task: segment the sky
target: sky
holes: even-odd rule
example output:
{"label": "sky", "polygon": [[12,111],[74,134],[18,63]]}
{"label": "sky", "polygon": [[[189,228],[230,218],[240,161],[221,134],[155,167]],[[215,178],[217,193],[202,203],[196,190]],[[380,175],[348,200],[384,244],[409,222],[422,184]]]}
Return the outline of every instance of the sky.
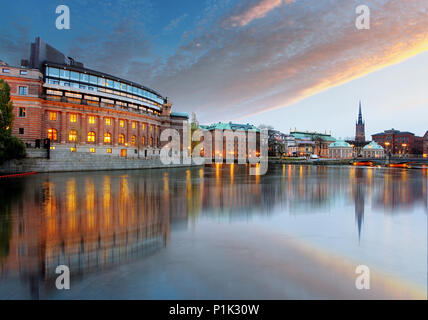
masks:
{"label": "sky", "polygon": [[[28,58],[30,42],[37,36],[68,55],[84,63],[86,67],[134,81],[155,89],[172,101],[174,111],[195,112],[200,123],[206,124],[221,121],[270,125],[284,132],[294,129],[306,131],[330,132],[337,138],[353,137],[360,99],[366,124],[366,136],[392,128],[413,132],[422,136],[428,129],[428,0],[181,0],[129,0],[105,1],[85,0],[62,1],[0,0],[0,11],[4,13],[0,27],[0,59],[12,65],[18,65],[21,58]],[[56,6],[66,4],[70,9],[70,30],[59,30],[55,28]],[[356,7],[362,4],[370,8],[370,29],[359,30],[356,26]]]}

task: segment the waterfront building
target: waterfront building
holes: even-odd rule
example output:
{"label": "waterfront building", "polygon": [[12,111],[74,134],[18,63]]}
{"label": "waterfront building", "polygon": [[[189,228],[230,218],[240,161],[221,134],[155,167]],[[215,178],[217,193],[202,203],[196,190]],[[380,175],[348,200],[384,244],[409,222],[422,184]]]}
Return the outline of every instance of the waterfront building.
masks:
{"label": "waterfront building", "polygon": [[393,129],[372,135],[372,140],[378,144],[382,146],[387,154],[404,156],[402,155],[422,155],[423,151],[423,137],[414,136],[416,134],[406,131],[400,131],[393,128]]}
{"label": "waterfront building", "polygon": [[[199,128],[205,132],[203,138],[204,146],[203,155],[207,160],[222,159],[233,158],[234,161],[243,160],[247,160],[252,157],[258,157],[260,154],[260,130],[255,126],[250,124],[224,123],[219,122],[211,125],[199,125]],[[251,143],[249,140],[249,132],[254,132],[256,141]],[[227,139],[227,133],[234,136],[231,138]]]}
{"label": "waterfront building", "polygon": [[426,158],[428,157],[428,131],[427,131],[424,136],[423,139],[423,157]]}
{"label": "waterfront building", "polygon": [[293,155],[293,153],[297,151],[296,143],[295,141],[295,137],[291,135],[282,133],[282,132],[275,130],[268,130],[268,155],[272,157],[280,157],[284,155],[289,156]]}
{"label": "waterfront building", "polygon": [[364,147],[363,146],[362,155],[365,158],[381,158],[385,156],[385,151],[383,147],[378,144],[374,141],[373,141]]}
{"label": "waterfront building", "polygon": [[312,153],[318,156],[327,158],[329,155],[328,149],[329,145],[337,140],[329,134],[325,133],[309,132],[295,131],[289,133],[295,138],[295,142],[297,146],[297,156],[310,156]]}
{"label": "waterfront building", "polygon": [[85,152],[126,157],[148,157],[159,154],[162,144],[160,140],[161,131],[167,128],[182,129],[184,123],[188,122],[188,115],[171,111],[172,104],[163,95],[152,89],[137,83],[87,68],[81,63],[69,58],[37,37],[31,47],[31,55],[29,60],[22,60],[21,67],[12,67],[4,63],[0,68],[0,78],[8,82],[11,88],[11,99],[14,105],[15,120],[12,134],[24,141],[28,147],[39,147],[45,139],[49,139],[51,149],[67,149],[71,152]]}
{"label": "waterfront building", "polygon": [[329,157],[329,158],[342,159],[349,159],[353,157],[353,148],[350,144],[345,141],[339,140],[338,140],[334,142],[328,147]]}

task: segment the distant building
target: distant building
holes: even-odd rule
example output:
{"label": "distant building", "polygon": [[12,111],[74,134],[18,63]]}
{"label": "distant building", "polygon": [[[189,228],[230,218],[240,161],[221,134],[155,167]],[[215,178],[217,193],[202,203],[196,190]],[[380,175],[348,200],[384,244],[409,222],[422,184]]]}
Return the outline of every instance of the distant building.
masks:
{"label": "distant building", "polygon": [[350,144],[353,149],[353,156],[356,157],[361,156],[363,147],[369,143],[370,142],[366,141],[365,134],[365,123],[363,119],[362,113],[361,100],[359,103],[359,111],[358,116],[355,127],[355,137],[352,141],[351,139],[345,141],[349,144]]}
{"label": "distant building", "polygon": [[342,159],[351,159],[353,156],[353,149],[351,145],[345,141],[339,140],[338,140],[334,142],[328,147],[329,154],[329,158]]}
{"label": "distant building", "polygon": [[376,142],[373,141],[364,147],[363,146],[362,155],[365,158],[381,158],[385,156],[385,152],[383,147],[376,143]]}
{"label": "distant building", "polygon": [[282,133],[282,132],[275,130],[268,130],[268,155],[274,157],[279,157],[284,155],[289,156],[293,155],[293,152],[297,151],[295,140],[295,137],[291,135]]}
{"label": "distant building", "polygon": [[356,128],[355,141],[361,143],[361,142],[365,142],[365,124],[362,117],[361,100],[359,103],[359,112],[358,119],[356,123]]}
{"label": "distant building", "polygon": [[[204,134],[203,140],[204,144],[203,156],[207,159],[221,159],[225,160],[229,158],[233,158],[233,160],[246,160],[252,157],[258,157],[260,154],[260,130],[255,126],[250,124],[224,123],[219,122],[211,125],[199,125],[199,128],[204,131],[210,133],[210,137],[208,134]],[[248,139],[250,131],[255,133],[256,142],[251,143]],[[231,134],[234,135],[227,139],[227,134]]]}
{"label": "distant building", "polygon": [[428,156],[428,131],[427,131],[424,136],[423,139],[423,157],[427,158]]}
{"label": "distant building", "polygon": [[320,157],[328,157],[329,155],[328,149],[329,145],[337,140],[329,134],[325,133],[325,134],[314,132],[309,132],[295,131],[290,133],[290,135],[294,136],[296,141],[297,151],[297,156],[308,156],[312,154],[316,154]]}
{"label": "distant building", "polygon": [[423,137],[418,137],[413,133],[405,131],[401,131],[393,129],[389,130],[385,130],[384,132],[372,135],[372,140],[382,146],[387,154],[396,155],[421,155],[423,152]]}

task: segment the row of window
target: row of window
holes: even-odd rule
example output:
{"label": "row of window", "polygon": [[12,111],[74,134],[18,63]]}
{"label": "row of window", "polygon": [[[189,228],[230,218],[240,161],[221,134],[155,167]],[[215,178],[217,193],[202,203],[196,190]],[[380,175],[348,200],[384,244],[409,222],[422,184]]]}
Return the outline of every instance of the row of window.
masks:
{"label": "row of window", "polygon": [[126,92],[140,96],[148,98],[161,104],[163,103],[163,99],[155,94],[144,89],[132,86],[127,84],[103,77],[99,77],[85,73],[76,72],[52,67],[46,67],[46,76],[53,77],[66,80],[72,80],[77,81],[83,83],[91,84],[95,86],[109,88]]}
{"label": "row of window", "polygon": [[[90,86],[85,85],[71,82],[66,82],[54,79],[47,78],[45,83],[56,85],[91,91],[104,93],[111,94],[132,99],[137,100],[143,103],[149,107],[159,110],[160,108],[160,103],[154,102],[145,98],[140,97],[109,89]],[[47,90],[47,94],[50,95],[62,96],[63,94],[61,91]],[[130,103],[125,103],[120,101],[116,101],[116,104],[121,105],[127,105],[131,107],[137,108],[139,107]],[[85,96],[85,99],[90,100],[94,100],[99,101],[99,98],[95,97],[88,98],[88,96]],[[77,99],[82,99],[82,95],[74,94]],[[64,96],[70,96],[70,93],[65,93]],[[114,101],[110,100],[110,104],[114,104]],[[103,102],[108,99],[102,98]]]}
{"label": "row of window", "polygon": [[[8,68],[2,68],[2,73],[10,73],[10,69]],[[20,70],[20,75],[27,75],[28,71],[27,73],[27,70]]]}
{"label": "row of window", "polygon": [[[58,141],[58,134],[57,130],[53,128],[49,128],[47,131],[47,137],[52,141]],[[71,142],[77,142],[78,138],[78,134],[77,130],[69,130],[68,141]],[[90,131],[87,135],[87,142],[91,143],[95,143],[96,139],[96,132]],[[104,144],[112,144],[112,134],[108,132],[104,134]],[[122,145],[126,144],[125,139],[125,134],[119,134],[118,139],[118,143]],[[135,146],[137,142],[137,137],[134,135],[132,135],[130,145]],[[149,146],[153,146],[154,139],[150,136],[149,142]],[[142,136],[141,140],[141,144],[144,145],[146,144],[146,138]]]}
{"label": "row of window", "polygon": [[[378,137],[374,139],[377,142],[383,143],[386,142],[392,142],[392,136],[389,136],[385,137]],[[409,137],[407,136],[398,136],[400,137],[395,137],[394,141],[396,142],[403,143],[408,143],[409,141]]]}
{"label": "row of window", "polygon": [[[49,120],[52,121],[56,121],[57,119],[57,112],[55,112],[51,111],[50,113],[49,111]],[[70,114],[70,122],[72,123],[76,123],[77,121],[77,114]],[[94,116],[88,116],[88,123],[91,124],[95,124],[96,122],[96,117]],[[25,113],[25,108],[20,108],[19,111],[19,116],[21,117],[25,117],[26,111]],[[112,118],[105,118],[105,125],[109,126],[112,125]],[[119,120],[119,126],[123,128],[125,127],[125,120]],[[131,123],[132,129],[136,129],[137,127],[137,122],[133,121]],[[142,131],[146,130],[146,124],[142,123]],[[154,125],[150,125],[150,129],[151,133],[153,131],[155,127]],[[160,128],[156,126],[156,132]]]}

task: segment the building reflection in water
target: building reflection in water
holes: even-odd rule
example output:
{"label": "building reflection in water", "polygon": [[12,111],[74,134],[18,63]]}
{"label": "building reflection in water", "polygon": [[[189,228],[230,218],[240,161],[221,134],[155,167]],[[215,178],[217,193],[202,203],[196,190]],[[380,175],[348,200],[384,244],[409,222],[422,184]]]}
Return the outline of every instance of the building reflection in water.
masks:
{"label": "building reflection in water", "polygon": [[[413,170],[370,168],[285,165],[271,166],[265,176],[248,176],[249,165],[214,165],[202,168],[117,172],[45,174],[14,180],[12,184],[0,181],[0,280],[15,271],[27,284],[36,299],[40,290],[39,285],[53,289],[53,281],[56,277],[55,268],[62,264],[69,266],[73,276],[81,276],[100,269],[110,268],[145,256],[162,249],[169,242],[171,229],[186,229],[189,221],[194,222],[202,216],[225,219],[247,219],[251,216],[270,215],[276,212],[286,212],[292,215],[313,214],[339,206],[345,201],[354,202],[356,223],[359,239],[363,228],[365,203],[373,208],[393,213],[399,208],[408,208],[421,204],[427,209],[427,170]],[[410,210],[401,210],[404,214]]]}

